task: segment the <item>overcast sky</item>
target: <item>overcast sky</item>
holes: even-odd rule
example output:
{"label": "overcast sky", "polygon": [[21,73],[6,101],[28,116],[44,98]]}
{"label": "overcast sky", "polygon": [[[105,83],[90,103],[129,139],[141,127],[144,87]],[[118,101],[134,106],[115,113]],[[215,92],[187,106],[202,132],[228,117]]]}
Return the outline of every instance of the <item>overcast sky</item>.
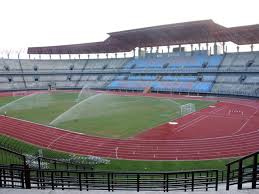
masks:
{"label": "overcast sky", "polygon": [[221,24],[228,27],[233,26],[255,24],[259,24],[259,0],[0,0],[0,19],[1,23],[0,34],[0,48],[25,48],[31,46],[43,46],[101,41],[107,38],[106,32],[110,32],[130,29],[158,25],[197,20],[212,19],[217,23]]}

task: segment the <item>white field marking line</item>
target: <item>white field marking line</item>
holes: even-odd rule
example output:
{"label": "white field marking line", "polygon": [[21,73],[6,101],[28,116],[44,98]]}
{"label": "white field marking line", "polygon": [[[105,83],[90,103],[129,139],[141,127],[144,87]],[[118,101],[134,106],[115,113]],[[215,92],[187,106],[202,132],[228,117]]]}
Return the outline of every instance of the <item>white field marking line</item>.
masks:
{"label": "white field marking line", "polygon": [[222,107],[218,108],[208,113],[216,113],[220,111],[225,109],[225,107]]}
{"label": "white field marking line", "polygon": [[[197,120],[198,119],[199,119],[205,115],[201,114],[200,110],[197,112],[193,112],[183,116],[183,117],[176,118],[178,119],[182,118],[188,115],[193,114],[193,115],[200,114],[200,116],[195,118],[188,122],[183,124],[183,125],[178,128],[180,129],[185,126],[190,124],[192,122]],[[165,123],[164,122],[159,124],[155,127],[161,126],[159,125],[163,124],[167,124],[169,122]],[[142,132],[144,132],[150,130],[148,129],[156,128],[154,127],[150,128],[145,129],[145,131]],[[137,135],[132,138],[134,138],[138,135],[140,134],[137,134]],[[142,133],[141,131],[140,135]]]}
{"label": "white field marking line", "polygon": [[[88,135],[78,132],[72,131],[68,131],[70,130],[60,128],[53,126],[51,126],[43,124],[37,123],[35,122],[22,119],[9,116],[6,116],[2,115],[2,117],[6,117],[11,118],[11,119],[20,121],[33,124],[41,126],[48,128],[48,130],[46,132],[51,129],[56,129],[62,131],[67,132],[71,134],[75,134],[88,136]],[[97,137],[99,136],[95,136],[91,135],[91,137]]]}
{"label": "white field marking line", "polygon": [[178,128],[176,128],[176,132],[178,132],[178,130],[180,130],[180,132],[183,127],[184,127],[184,128],[188,126],[190,126],[194,121],[196,124],[197,119],[198,121],[204,117],[204,115],[201,115],[197,117],[192,120],[188,121],[190,122],[185,123],[181,126]]}
{"label": "white field marking line", "polygon": [[202,116],[201,118],[191,123],[190,124],[183,127],[180,127],[180,129],[176,130],[176,134],[177,133],[185,129],[186,128],[191,126],[202,120],[203,120],[209,117],[210,116]]}
{"label": "white field marking line", "polygon": [[259,109],[256,109],[258,110],[254,112],[247,120],[237,131],[232,134],[236,134],[240,132],[247,124],[254,116],[256,114],[257,114]]}
{"label": "white field marking line", "polygon": [[[179,128],[186,126],[184,125],[189,125],[190,123],[199,119],[203,117],[205,115],[201,115],[193,119],[188,122],[185,123],[181,126]],[[185,117],[180,117],[183,118]]]}
{"label": "white field marking line", "polygon": [[70,108],[66,111],[61,114],[49,123],[51,125],[54,123],[64,115],[68,112],[74,109],[86,101],[87,101],[95,97],[97,97],[103,94],[97,94],[92,96],[91,96],[80,102],[76,104]]}
{"label": "white field marking line", "polygon": [[[242,104],[237,102],[223,101],[221,102],[223,102],[231,104],[238,105],[246,107],[248,107],[252,108],[256,110],[259,108],[249,104]],[[256,104],[255,103],[255,105],[256,105]]]}
{"label": "white field marking line", "polygon": [[32,93],[32,94],[27,95],[17,99],[6,104],[0,107],[0,110],[6,107],[6,106],[10,106],[9,105],[17,102],[18,101],[22,100],[27,97],[35,95],[38,95],[36,93]]}
{"label": "white field marking line", "polygon": [[[163,122],[159,123],[157,126],[149,128],[148,128],[132,137],[134,141],[136,137],[142,133],[149,131],[151,129],[158,127],[162,124],[168,124],[168,122],[164,123],[165,122]],[[201,116],[197,117],[190,121],[186,123],[184,123],[181,127],[180,125],[179,130],[180,128],[185,126],[186,125],[187,125],[192,122],[202,117],[204,115],[199,115]],[[194,113],[189,113],[192,114],[197,114],[201,112],[192,112]],[[184,117],[178,117],[180,118],[176,118],[179,119]]]}
{"label": "white field marking line", "polygon": [[247,119],[250,117],[244,118],[246,117],[237,116],[233,116],[229,115],[231,116],[225,115],[221,115],[211,114],[207,114],[213,117],[216,117],[230,119],[241,119],[242,118]]}
{"label": "white field marking line", "polygon": [[133,101],[119,102],[115,102],[108,104],[112,106],[114,105],[118,105],[122,104],[131,103],[139,102],[141,100],[133,100]]}
{"label": "white field marking line", "polygon": [[116,147],[115,150],[116,159],[118,159],[118,151],[119,147]]}
{"label": "white field marking line", "polygon": [[[241,134],[229,135],[217,137],[200,138],[194,139],[189,139],[187,140],[195,141],[206,140],[223,139],[236,137],[243,136],[251,134],[255,134],[259,133],[259,127],[257,130],[246,133]],[[19,120],[21,121],[30,123],[43,126],[46,127],[56,129],[61,131],[68,132],[68,133],[73,135],[74,134],[83,135],[87,137],[96,137],[100,138],[101,137],[91,135],[91,136],[77,132],[68,131],[68,130],[55,127],[53,127],[46,125],[41,124],[16,118],[8,116],[8,117],[13,119],[15,120]],[[134,141],[143,142],[151,142],[151,141],[156,143],[163,142],[185,142],[186,140],[187,139],[179,140],[142,140],[134,139]],[[120,139],[115,139],[116,140],[122,140]],[[115,138],[109,138],[109,139],[113,139]],[[103,138],[103,139],[107,139],[107,138]],[[41,146],[39,147],[43,147],[45,146]],[[55,149],[53,150],[58,150],[56,149]],[[34,145],[36,145],[35,143]]]}
{"label": "white field marking line", "polygon": [[70,133],[66,133],[58,137],[52,141],[48,144],[47,148],[51,148],[49,147],[51,146],[60,139],[64,137]]}
{"label": "white field marking line", "polygon": [[191,98],[189,97],[194,98],[200,98],[204,96],[194,96],[190,95],[190,96],[187,95],[183,96],[189,98],[187,97]]}

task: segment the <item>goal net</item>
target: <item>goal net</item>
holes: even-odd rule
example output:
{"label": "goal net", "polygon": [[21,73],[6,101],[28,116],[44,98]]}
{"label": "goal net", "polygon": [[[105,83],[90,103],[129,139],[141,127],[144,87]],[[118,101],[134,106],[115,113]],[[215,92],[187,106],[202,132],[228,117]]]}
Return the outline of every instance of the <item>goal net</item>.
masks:
{"label": "goal net", "polygon": [[183,116],[194,112],[196,111],[195,104],[189,103],[188,104],[182,105],[180,107],[181,111],[181,115]]}

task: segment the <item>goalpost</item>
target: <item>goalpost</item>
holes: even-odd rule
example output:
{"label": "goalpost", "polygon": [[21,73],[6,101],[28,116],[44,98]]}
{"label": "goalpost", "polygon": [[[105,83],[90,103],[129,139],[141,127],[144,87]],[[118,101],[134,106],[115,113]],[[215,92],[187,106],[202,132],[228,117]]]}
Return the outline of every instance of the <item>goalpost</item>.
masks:
{"label": "goalpost", "polygon": [[189,103],[188,104],[182,105],[180,107],[181,111],[181,115],[183,116],[194,112],[196,111],[195,104]]}

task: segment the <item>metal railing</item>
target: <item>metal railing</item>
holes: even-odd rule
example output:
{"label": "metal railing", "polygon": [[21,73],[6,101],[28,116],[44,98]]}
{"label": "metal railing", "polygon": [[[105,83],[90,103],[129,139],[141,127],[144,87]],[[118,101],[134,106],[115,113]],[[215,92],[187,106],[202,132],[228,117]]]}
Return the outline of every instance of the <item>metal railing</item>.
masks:
{"label": "metal railing", "polygon": [[0,188],[24,188],[29,189],[33,188],[38,189],[50,189],[54,190],[59,189],[63,190],[67,189],[86,190],[105,190],[110,191],[123,190],[146,191],[163,191],[165,192],[177,190],[187,191],[204,190],[210,190],[212,189],[217,191],[218,187],[218,170],[212,170],[191,171],[179,172],[114,172],[100,171],[92,172],[86,171],[54,170],[43,170],[37,169],[21,168],[14,166],[0,166]]}
{"label": "metal railing", "polygon": [[45,168],[57,170],[57,169],[64,170],[62,169],[69,170],[88,170],[93,169],[93,165],[88,164],[84,164],[66,161],[59,159],[50,158],[37,156],[33,156],[33,158],[28,159],[27,156],[22,153],[19,152],[14,150],[9,147],[7,148],[0,145],[0,164],[5,165],[11,165],[9,164],[16,165],[20,165],[24,166],[28,165],[32,168],[35,168],[40,169]]}
{"label": "metal railing", "polygon": [[252,154],[231,162],[226,165],[227,169],[226,182],[226,190],[229,190],[231,185],[237,185],[238,190],[243,189],[243,184],[247,183],[251,183],[251,188],[254,189],[259,188],[259,152],[257,152]]}

